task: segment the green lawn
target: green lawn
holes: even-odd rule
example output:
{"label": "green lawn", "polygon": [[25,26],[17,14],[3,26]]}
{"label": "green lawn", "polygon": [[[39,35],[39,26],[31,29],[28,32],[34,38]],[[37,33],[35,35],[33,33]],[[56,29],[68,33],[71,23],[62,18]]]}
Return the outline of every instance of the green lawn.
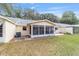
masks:
{"label": "green lawn", "polygon": [[64,54],[64,56],[79,55],[79,35],[62,35],[64,36],[49,37],[41,38],[37,40],[38,39],[32,40],[28,40],[15,42],[3,44],[0,44],[0,55],[36,55],[34,56],[38,55],[42,55],[40,56],[45,55],[47,55],[52,56],[50,55],[55,56],[55,55],[59,56],[63,56]]}

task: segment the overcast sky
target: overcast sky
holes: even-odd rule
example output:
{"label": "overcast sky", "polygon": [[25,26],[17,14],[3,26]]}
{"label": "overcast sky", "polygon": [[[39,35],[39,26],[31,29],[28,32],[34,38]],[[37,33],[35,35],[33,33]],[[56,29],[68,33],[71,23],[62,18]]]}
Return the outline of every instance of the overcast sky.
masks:
{"label": "overcast sky", "polygon": [[15,9],[16,8],[20,8],[23,9],[28,8],[35,9],[37,12],[42,13],[52,13],[58,16],[59,17],[61,17],[64,12],[66,11],[70,11],[70,10],[74,12],[77,16],[79,19],[79,4],[75,3],[69,3],[71,4],[67,3],[28,3],[24,4],[25,3],[21,4],[14,4]]}

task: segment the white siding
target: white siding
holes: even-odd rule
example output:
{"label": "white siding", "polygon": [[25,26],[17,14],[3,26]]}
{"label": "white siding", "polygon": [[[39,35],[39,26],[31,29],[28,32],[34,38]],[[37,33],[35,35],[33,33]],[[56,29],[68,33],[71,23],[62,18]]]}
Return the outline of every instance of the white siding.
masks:
{"label": "white siding", "polygon": [[49,26],[53,26],[53,25],[47,22],[42,22],[38,23],[35,23],[31,25],[42,25]]}
{"label": "white siding", "polygon": [[2,22],[3,20],[3,35],[4,36],[0,37],[0,42],[4,42],[5,40],[5,29],[4,20],[0,19]]}
{"label": "white siding", "polygon": [[45,34],[43,35],[31,35],[31,38],[40,37],[51,36],[56,36],[53,34]]}
{"label": "white siding", "polygon": [[73,27],[68,27],[70,28],[65,28],[65,31],[69,33],[73,34]]}
{"label": "white siding", "polygon": [[22,36],[29,35],[31,35],[29,33],[30,29],[29,31],[29,26],[26,26],[26,31],[25,29],[24,31],[22,26],[22,31],[21,32]]}
{"label": "white siding", "polygon": [[9,22],[5,21],[5,34],[4,32],[5,36],[5,42],[7,42],[14,38],[16,26],[13,24]]}
{"label": "white siding", "polygon": [[64,28],[66,27],[62,28],[58,28],[58,30],[55,30],[55,34],[60,34],[60,32],[64,34],[65,33],[67,32],[73,34],[73,28],[72,27]]}
{"label": "white siding", "polygon": [[29,26],[26,25],[26,30],[23,30],[23,26],[16,26],[16,32],[21,32],[21,36],[29,35]]}

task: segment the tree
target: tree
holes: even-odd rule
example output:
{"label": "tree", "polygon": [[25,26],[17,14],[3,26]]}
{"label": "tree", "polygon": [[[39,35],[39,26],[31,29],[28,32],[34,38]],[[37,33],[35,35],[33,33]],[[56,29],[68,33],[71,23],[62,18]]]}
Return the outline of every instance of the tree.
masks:
{"label": "tree", "polygon": [[5,11],[3,14],[5,14],[5,16],[9,16],[14,17],[27,19],[38,20],[43,19],[41,20],[46,19],[47,19],[54,22],[58,22],[58,20],[57,16],[54,15],[49,13],[44,14],[40,14],[36,11],[33,9],[27,9],[21,10],[23,9],[17,9],[12,6],[12,4],[11,4],[3,3],[5,4],[0,4],[1,9]]}
{"label": "tree", "polygon": [[0,14],[3,15],[13,17],[22,18],[22,9],[17,9],[12,6],[12,4],[5,3],[1,3],[3,4],[0,4],[0,9],[4,12]]}
{"label": "tree", "polygon": [[3,13],[7,13],[5,15],[9,16],[13,16],[14,18],[14,14],[12,4],[5,3],[1,3],[0,6],[0,8],[5,12]]}
{"label": "tree", "polygon": [[40,14],[34,10],[32,9],[26,9],[25,11],[24,9],[24,14],[23,18],[28,19],[36,20],[40,20],[41,19],[42,20],[47,19],[53,22],[58,22],[58,17],[52,14],[48,13],[44,14]]}
{"label": "tree", "polygon": [[24,14],[23,18],[26,19],[38,20],[37,19],[39,20],[40,18],[40,14],[34,10],[32,9],[26,9],[25,11],[24,9]]}
{"label": "tree", "polygon": [[14,10],[15,12],[15,17],[20,18],[24,18],[22,16],[23,12],[22,11],[24,10],[18,9]]}
{"label": "tree", "polygon": [[24,14],[23,18],[28,19],[33,19],[34,14],[34,10],[30,9],[26,9],[25,11],[24,9]]}
{"label": "tree", "polygon": [[72,24],[77,24],[77,20],[78,22],[76,15],[75,17],[75,13],[72,11],[68,11],[64,12],[64,13],[60,21],[61,23]]}
{"label": "tree", "polygon": [[39,15],[41,16],[41,19],[47,19],[53,22],[59,22],[58,19],[58,17],[52,14],[48,13],[44,14]]}

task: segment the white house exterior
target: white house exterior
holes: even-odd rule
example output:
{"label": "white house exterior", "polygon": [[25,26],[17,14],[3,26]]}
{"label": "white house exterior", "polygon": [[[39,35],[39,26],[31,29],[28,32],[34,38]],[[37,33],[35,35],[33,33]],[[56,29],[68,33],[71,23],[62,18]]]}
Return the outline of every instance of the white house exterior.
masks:
{"label": "white house exterior", "polygon": [[[0,42],[7,42],[11,40],[13,37],[14,39],[15,31],[15,27],[16,29],[14,22],[11,21],[1,16],[0,17],[0,24],[1,22],[0,26],[1,28],[0,29]],[[1,26],[1,25],[2,25],[3,26]]]}
{"label": "white house exterior", "polygon": [[39,21],[31,20],[26,20],[17,18],[13,18],[9,17],[0,16],[0,42],[8,42],[14,38],[15,37],[19,37],[17,36],[21,37],[26,36],[33,38],[36,37],[49,36],[54,35],[54,26],[55,24],[54,23],[47,20],[37,20]]}
{"label": "white house exterior", "polygon": [[[32,31],[31,36],[32,38],[37,37],[49,36],[53,36],[54,34],[54,28],[55,24],[47,20],[41,20],[31,23],[31,33]],[[32,28],[34,28],[37,27],[38,31],[38,33],[36,33],[35,29]],[[35,31],[35,35],[34,33]],[[38,28],[39,28],[39,29],[38,30]],[[40,30],[40,28],[41,28],[41,29]],[[48,28],[49,28],[49,29],[48,30]],[[41,31],[43,32],[40,32]]]}
{"label": "white house exterior", "polygon": [[51,36],[63,34],[67,32],[73,34],[73,29],[74,25],[63,24],[59,23],[55,23],[48,20],[32,20],[28,19],[30,20],[26,19],[28,20],[24,19],[16,18],[8,17],[0,16],[0,42],[8,42],[14,38],[17,37],[28,37],[33,38],[38,37]]}
{"label": "white house exterior", "polygon": [[73,34],[73,27],[72,26],[68,24],[56,23],[55,22],[55,27],[59,29],[57,30],[55,30],[55,34],[57,34],[60,33],[58,34],[63,33],[61,34],[68,33]]}

